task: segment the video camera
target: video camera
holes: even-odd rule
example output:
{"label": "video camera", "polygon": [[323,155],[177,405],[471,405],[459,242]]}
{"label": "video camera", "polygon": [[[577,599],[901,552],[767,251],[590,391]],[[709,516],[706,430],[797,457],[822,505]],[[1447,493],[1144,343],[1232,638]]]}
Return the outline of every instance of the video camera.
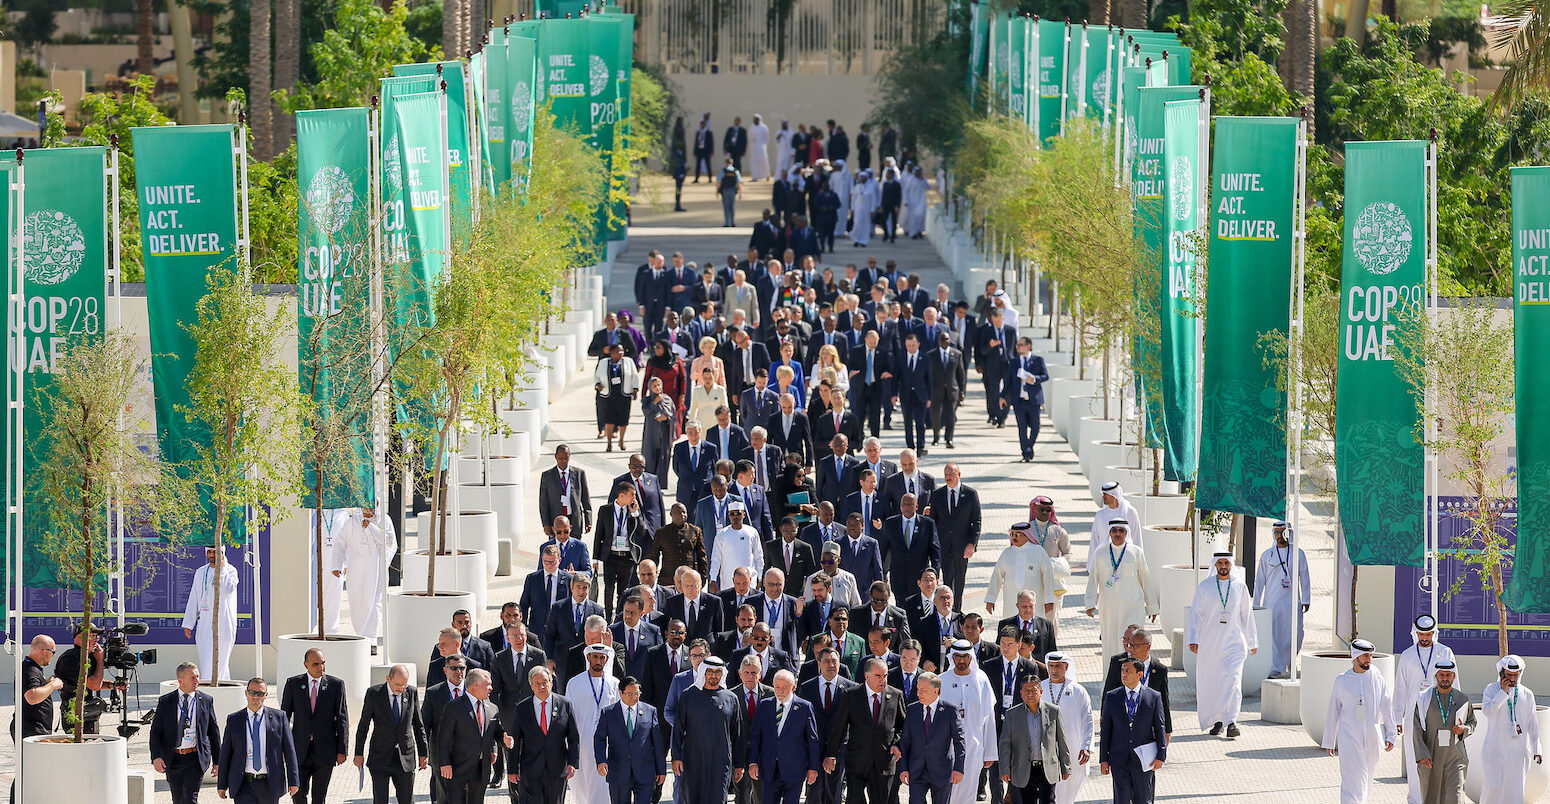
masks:
{"label": "video camera", "polygon": [[155,664],[157,660],[157,651],[153,649],[138,651],[130,650],[130,636],[146,636],[150,630],[145,622],[128,622],[121,626],[103,629],[104,663],[106,667],[125,672],[132,671],[141,664]]}

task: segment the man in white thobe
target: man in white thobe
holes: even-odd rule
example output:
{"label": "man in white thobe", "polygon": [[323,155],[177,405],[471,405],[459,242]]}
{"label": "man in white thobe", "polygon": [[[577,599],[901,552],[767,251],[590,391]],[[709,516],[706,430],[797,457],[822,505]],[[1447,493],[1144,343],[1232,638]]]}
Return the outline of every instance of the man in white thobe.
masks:
{"label": "man in white thobe", "polygon": [[1087,777],[1095,733],[1090,696],[1084,687],[1069,676],[1070,658],[1058,651],[1046,654],[1045,661],[1050,676],[1041,682],[1045,699],[1060,708],[1062,724],[1065,731],[1071,772],[1068,778],[1054,783],[1055,804],[1074,804]]}
{"label": "man in white thobe", "polygon": [[[201,671],[213,666],[212,620],[215,609],[215,564],[217,552],[212,546],[205,549],[207,563],[194,571],[182,625],[185,636],[195,639]],[[215,678],[223,681],[231,679],[229,662],[236,643],[238,572],[230,561],[224,561],[220,574],[220,662],[219,673]]]}
{"label": "man in white thobe", "polygon": [[[1303,615],[1308,611],[1311,601],[1311,586],[1307,558],[1303,550],[1292,546],[1292,535],[1289,523],[1278,520],[1274,526],[1276,543],[1260,556],[1256,574],[1255,605],[1270,609],[1272,618],[1272,670],[1268,678],[1282,678],[1288,675],[1293,653],[1300,650],[1303,641],[1304,625]],[[1298,589],[1294,591],[1292,578],[1294,560],[1299,578]]]}
{"label": "man in white thobe", "polygon": [[755,113],[752,117],[753,122],[749,129],[749,143],[751,162],[751,176],[753,180],[764,180],[770,178],[771,174],[769,161],[768,148],[770,134],[768,126],[762,121],[762,116]]}
{"label": "man in white thobe", "polygon": [[836,238],[846,235],[848,225],[847,221],[851,207],[851,189],[853,184],[852,177],[844,159],[836,159],[834,163],[834,169],[829,176],[830,187],[838,197],[840,205],[838,210],[833,234]]}
{"label": "man in white thobe", "polygon": [[1129,540],[1134,546],[1141,547],[1141,523],[1136,509],[1126,500],[1123,490],[1117,481],[1108,481],[1101,486],[1101,493],[1104,506],[1095,513],[1091,532],[1090,545],[1099,545],[1105,541],[1106,531],[1106,524],[1116,519],[1124,519],[1129,525]]}
{"label": "man in white thobe", "polygon": [[929,185],[922,168],[917,165],[911,172],[904,175],[903,192],[903,200],[906,210],[904,221],[904,230],[907,237],[915,239],[923,233],[926,222],[927,197]]}
{"label": "man in white thobe", "polygon": [[[1435,684],[1435,670],[1438,662],[1455,662],[1454,652],[1437,639],[1437,623],[1430,614],[1416,616],[1411,631],[1412,645],[1397,656],[1394,689],[1392,693],[1393,705],[1393,718],[1399,734],[1403,737],[1417,700]],[[1407,741],[1400,740],[1402,757],[1408,784],[1408,804],[1420,804],[1423,797],[1418,775],[1414,770]]]}
{"label": "man in white thobe", "polygon": [[953,643],[950,651],[952,671],[942,675],[941,699],[956,706],[964,744],[964,772],[962,781],[953,786],[949,804],[975,804],[980,771],[988,767],[999,758],[995,711],[995,688],[978,666],[974,646],[966,640],[959,639]]}
{"label": "man in white thobe", "polygon": [[1338,756],[1341,776],[1340,804],[1366,804],[1380,757],[1380,746],[1383,751],[1392,750],[1397,737],[1393,715],[1390,691],[1381,674],[1372,670],[1373,643],[1358,638],[1352,644],[1352,667],[1335,677],[1326,717],[1322,744],[1331,756]]}
{"label": "man in white thobe", "polygon": [[1244,664],[1248,656],[1257,653],[1258,641],[1250,593],[1242,580],[1232,575],[1232,557],[1230,552],[1217,552],[1214,556],[1214,575],[1206,579],[1197,587],[1190,610],[1187,642],[1191,651],[1197,655],[1196,685],[1197,709],[1200,726],[1214,736],[1220,735],[1226,723],[1226,737],[1235,738],[1241,735],[1236,723],[1242,702],[1242,679]]}
{"label": "man in white thobe", "polygon": [[1479,757],[1482,776],[1481,796],[1477,804],[1520,804],[1525,801],[1524,785],[1530,762],[1540,764],[1543,760],[1534,693],[1520,682],[1522,672],[1526,669],[1525,661],[1517,655],[1508,655],[1497,662],[1498,680],[1485,687],[1481,710],[1489,725]]}
{"label": "man in white thobe", "polygon": [[863,170],[858,173],[850,192],[853,224],[850,230],[850,236],[856,246],[865,246],[869,244],[873,228],[872,215],[876,208],[873,191],[875,183],[871,179],[871,171]]}
{"label": "man in white thobe", "polygon": [[[1031,523],[1020,522],[1010,527],[1010,546],[1004,549],[994,565],[985,596],[986,610],[993,615],[996,611],[996,598],[1001,595],[1006,612],[1016,611],[1016,600],[1022,590],[1034,593],[1036,604],[1042,608],[1055,605],[1055,580],[1053,564],[1047,551],[1030,540]],[[1045,615],[1053,625],[1057,618],[1053,609],[1044,608]]]}
{"label": "man in white thobe", "polygon": [[1150,578],[1148,564],[1140,547],[1129,542],[1130,524],[1124,519],[1110,520],[1107,540],[1094,543],[1089,555],[1086,597],[1088,617],[1100,617],[1101,657],[1115,656],[1124,646],[1122,638],[1125,628],[1132,623],[1141,623],[1146,616],[1155,621],[1159,605],[1158,590]]}
{"label": "man in white thobe", "polygon": [[378,516],[375,507],[357,509],[345,509],[336,514],[333,525],[333,539],[337,550],[343,554],[353,629],[357,635],[373,639],[377,636],[388,583],[387,564],[397,552],[396,532],[390,519]]}
{"label": "man in white thobe", "polygon": [[[343,553],[339,548],[332,525],[341,509],[325,509],[321,513],[323,543],[321,552],[323,565],[322,583],[324,628],[325,633],[339,633],[343,585]],[[309,542],[307,551],[308,569],[306,584],[308,595],[308,630],[315,633],[317,629],[317,586],[314,580],[317,576],[318,536],[319,529],[314,518],[318,512],[309,509]]]}
{"label": "man in white thobe", "polygon": [[[579,768],[595,768],[598,763],[594,753],[593,740],[603,709],[620,700],[618,682],[609,671],[614,661],[614,650],[606,644],[588,645],[584,652],[587,669],[569,680],[566,689],[566,698],[571,702],[578,732],[580,761]],[[573,802],[600,802],[609,800],[610,795],[607,780],[595,773],[578,773],[570,781]]]}
{"label": "man in white thobe", "polygon": [[763,547],[758,531],[745,523],[746,505],[735,497],[728,507],[728,525],[716,534],[709,567],[712,594],[732,587],[733,578],[738,568],[746,568],[752,577],[762,577],[764,569],[763,562]]}
{"label": "man in white thobe", "polygon": [[792,165],[794,152],[791,146],[791,138],[794,133],[790,126],[789,121],[782,119],[780,125],[774,136],[777,162],[776,171],[776,176],[786,176]]}

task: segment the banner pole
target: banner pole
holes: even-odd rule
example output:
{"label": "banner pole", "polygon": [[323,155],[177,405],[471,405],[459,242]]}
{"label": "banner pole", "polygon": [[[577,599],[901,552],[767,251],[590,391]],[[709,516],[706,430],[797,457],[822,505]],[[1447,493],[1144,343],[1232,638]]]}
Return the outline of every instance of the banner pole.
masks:
{"label": "banner pole", "polygon": [[[22,489],[25,485],[24,445],[25,441],[25,364],[13,365],[7,381],[11,391],[8,400],[12,439],[11,456],[15,481],[9,487],[8,538],[14,565],[14,575],[12,582],[15,598],[12,633],[16,716],[13,720],[13,737],[16,748],[13,793],[22,787],[25,746],[20,713],[23,703],[23,661],[26,645],[24,627],[25,621],[24,540],[22,536],[24,524],[24,511]],[[14,218],[13,229],[16,235],[7,246],[14,249],[13,286],[10,301],[11,309],[25,309],[25,253],[21,245],[26,238],[24,150],[19,148],[15,151],[16,165],[8,184]]]}
{"label": "banner pole", "polygon": [[[1288,522],[1290,559],[1289,564],[1295,634],[1300,633],[1303,620],[1302,606],[1301,561],[1299,556],[1302,470],[1301,450],[1303,431],[1303,361],[1306,233],[1305,226],[1306,158],[1309,108],[1303,107],[1297,126],[1294,174],[1294,221],[1288,342],[1286,438],[1287,450],[1286,510],[1285,517]],[[1299,645],[1294,644],[1290,654],[1289,679],[1295,681],[1299,673]]]}
{"label": "banner pole", "polygon": [[[1440,437],[1440,425],[1437,419],[1435,394],[1429,387],[1425,397],[1427,401],[1427,468],[1431,497],[1429,501],[1429,542],[1428,559],[1430,570],[1430,614],[1436,619],[1439,607],[1440,494],[1439,475],[1439,460],[1434,442]],[[1428,222],[1427,241],[1427,318],[1430,325],[1437,326],[1438,304],[1438,262],[1437,239],[1438,217],[1437,189],[1438,179],[1438,131],[1431,128],[1426,157]]]}
{"label": "banner pole", "polygon": [[[119,221],[119,158],[118,135],[110,135],[110,145],[106,156],[107,200],[110,210],[108,265],[105,274],[104,297],[112,305],[105,313],[111,312],[110,323],[116,327],[122,320],[120,288],[121,268]],[[125,563],[126,559],[126,534],[121,503],[115,487],[109,506],[112,538],[116,562],[112,579],[116,594],[115,605],[118,627],[125,625],[127,600]],[[119,411],[117,416],[119,428],[123,427],[123,412]]]}
{"label": "banner pole", "polygon": [[[1194,480],[1187,491],[1198,492],[1199,469],[1204,400],[1204,311],[1199,304],[1202,279],[1198,274],[1201,269],[1201,260],[1197,258],[1190,277],[1191,308],[1195,316],[1193,322],[1195,353],[1194,402],[1193,407],[1194,431],[1192,436],[1195,461]],[[1195,231],[1201,236],[1197,242],[1209,244],[1210,218],[1208,212],[1208,192],[1212,174],[1210,166],[1211,140],[1211,92],[1208,77],[1206,84],[1200,91],[1200,110],[1197,116],[1197,154],[1196,209],[1201,211]],[[1201,518],[1198,509],[1190,519],[1194,533],[1191,538],[1198,544]],[[1243,563],[1252,569],[1253,555],[1244,555]],[[1246,539],[1243,544],[1252,544]]]}
{"label": "banner pole", "polygon": [[[251,569],[253,596],[253,647],[256,675],[263,675],[263,648],[264,642],[262,610],[263,589],[261,560],[254,531],[256,516],[251,506],[246,506],[245,516],[245,561]],[[233,155],[238,167],[238,194],[234,206],[239,217],[241,236],[239,243],[241,262],[251,271],[251,253],[247,134],[246,126],[239,124],[233,128],[236,137],[233,147]],[[321,540],[321,522],[315,523]],[[247,472],[251,478],[255,469],[249,466]],[[219,684],[219,674],[218,670],[212,673]]]}

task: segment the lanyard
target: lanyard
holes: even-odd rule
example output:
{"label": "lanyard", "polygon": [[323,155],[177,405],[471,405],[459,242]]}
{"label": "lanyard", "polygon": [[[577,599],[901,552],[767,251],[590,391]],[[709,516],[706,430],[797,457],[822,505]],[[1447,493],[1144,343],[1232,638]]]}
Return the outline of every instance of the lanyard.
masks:
{"label": "lanyard", "polygon": [[1445,726],[1450,728],[1453,724],[1452,718],[1453,706],[1453,699],[1451,689],[1446,698],[1442,696],[1439,690],[1434,689],[1433,695],[1437,702],[1439,713]]}
{"label": "lanyard", "polygon": [[1108,549],[1114,574],[1118,575],[1118,571],[1125,554],[1128,549],[1128,542],[1122,548],[1117,559],[1112,548],[1112,542],[1109,546]]}
{"label": "lanyard", "polygon": [[1231,592],[1231,581],[1229,580],[1225,591],[1222,586],[1222,579],[1217,578],[1216,583],[1218,595],[1225,613],[1228,606],[1229,599]]}
{"label": "lanyard", "polygon": [[1282,570],[1285,577],[1290,578],[1289,566],[1288,562],[1290,557],[1290,545],[1288,548],[1286,558],[1282,557],[1281,549],[1278,545],[1275,549],[1276,559]]}
{"label": "lanyard", "polygon": [[1041,547],[1045,545],[1048,532],[1051,523],[1045,523],[1041,529],[1039,523],[1036,519],[1032,524],[1034,532],[1037,536],[1038,543]]}
{"label": "lanyard", "polygon": [[592,685],[592,676],[588,675],[589,683],[596,706],[595,712],[600,713],[602,708],[602,701],[607,691],[607,685],[606,678],[600,676],[598,685]]}
{"label": "lanyard", "polygon": [[1054,700],[1053,703],[1058,706],[1069,688],[1069,682],[1063,682],[1059,683],[1060,689],[1057,695],[1054,693],[1055,683],[1051,682],[1050,686],[1052,694],[1054,694]]}
{"label": "lanyard", "polygon": [[1432,676],[1431,667],[1436,647],[1435,642],[1428,650],[1427,658],[1423,661],[1421,660],[1420,647],[1417,643],[1414,647],[1417,655],[1418,661],[1422,661],[1422,668],[1423,676]]}
{"label": "lanyard", "polygon": [[1516,707],[1518,699],[1518,689],[1514,686],[1512,697],[1508,699],[1507,704],[1510,722],[1517,723],[1516,712]]}

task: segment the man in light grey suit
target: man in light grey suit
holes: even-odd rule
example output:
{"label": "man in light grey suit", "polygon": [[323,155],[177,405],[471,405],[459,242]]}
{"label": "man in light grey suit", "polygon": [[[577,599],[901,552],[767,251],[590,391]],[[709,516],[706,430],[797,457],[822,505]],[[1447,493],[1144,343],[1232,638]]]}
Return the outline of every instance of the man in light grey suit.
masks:
{"label": "man in light grey suit", "polygon": [[1042,689],[1037,678],[1030,676],[1024,680],[1020,688],[1022,703],[1011,708],[1005,714],[998,742],[1002,780],[1017,790],[1016,800],[1025,804],[1054,804],[1054,784],[1069,777],[1071,770],[1066,738],[1058,705],[1042,701]]}

